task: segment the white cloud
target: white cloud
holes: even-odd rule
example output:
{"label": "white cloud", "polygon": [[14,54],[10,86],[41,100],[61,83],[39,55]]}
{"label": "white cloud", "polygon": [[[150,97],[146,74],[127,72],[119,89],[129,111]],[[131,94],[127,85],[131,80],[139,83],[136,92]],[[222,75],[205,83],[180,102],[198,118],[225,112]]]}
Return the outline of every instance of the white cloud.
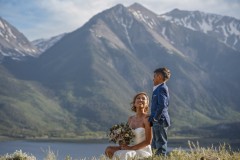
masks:
{"label": "white cloud", "polygon": [[[115,5],[120,3],[127,7],[128,6],[136,2],[136,0],[87,0],[89,1],[81,0],[46,0],[36,1],[23,0],[19,1],[14,1],[15,4],[7,1],[2,5],[3,2],[0,1],[0,15],[6,15],[7,20],[11,18],[11,23],[15,26],[22,32],[31,40],[38,38],[45,38],[49,37],[66,32],[70,32],[80,27],[85,23],[93,16],[102,11],[112,7]],[[160,0],[138,0],[137,2],[156,13],[160,14],[171,11],[173,9],[178,8],[182,10],[197,10],[210,13],[233,16],[240,19],[240,0],[234,0],[230,1],[226,0]],[[12,16],[15,14],[17,16]]]}
{"label": "white cloud", "polygon": [[106,9],[107,4],[105,3],[101,3],[98,1],[90,1],[86,2],[82,1],[78,1],[70,0],[66,1],[52,0],[42,0],[44,1],[39,1],[41,7],[45,9],[51,14],[51,18],[49,19],[56,21],[63,22],[63,21],[68,24],[76,25],[80,25],[84,23],[88,20],[94,15],[103,10]]}
{"label": "white cloud", "polygon": [[80,27],[85,23],[93,16],[98,13],[108,8],[105,7],[107,6],[112,7],[106,3],[102,3],[99,1],[90,1],[87,3],[83,1],[78,1],[70,0],[66,1],[52,0],[43,0],[39,2],[38,6],[50,14],[49,15],[45,20],[40,23],[36,24],[35,28],[34,29],[30,29],[31,33],[31,35],[38,35],[34,34],[34,30],[37,30],[41,32],[43,37],[48,37],[50,32],[53,35],[57,35],[57,34],[66,32],[70,32]]}

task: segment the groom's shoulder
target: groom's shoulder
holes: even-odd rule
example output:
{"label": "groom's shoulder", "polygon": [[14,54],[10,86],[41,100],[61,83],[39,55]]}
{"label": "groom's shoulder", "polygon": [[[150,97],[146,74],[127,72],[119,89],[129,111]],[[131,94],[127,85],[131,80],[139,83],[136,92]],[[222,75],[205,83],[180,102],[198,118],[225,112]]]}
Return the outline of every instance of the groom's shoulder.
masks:
{"label": "groom's shoulder", "polygon": [[167,89],[168,87],[166,83],[164,83],[160,85],[159,88]]}
{"label": "groom's shoulder", "polygon": [[160,87],[159,85],[157,89],[156,87],[156,89],[153,93],[153,95],[156,95],[161,93],[164,92],[164,93],[168,91],[168,88],[166,84],[164,83],[165,84],[161,84]]}
{"label": "groom's shoulder", "polygon": [[159,90],[167,88],[167,85],[164,83],[160,85],[155,89],[158,90]]}

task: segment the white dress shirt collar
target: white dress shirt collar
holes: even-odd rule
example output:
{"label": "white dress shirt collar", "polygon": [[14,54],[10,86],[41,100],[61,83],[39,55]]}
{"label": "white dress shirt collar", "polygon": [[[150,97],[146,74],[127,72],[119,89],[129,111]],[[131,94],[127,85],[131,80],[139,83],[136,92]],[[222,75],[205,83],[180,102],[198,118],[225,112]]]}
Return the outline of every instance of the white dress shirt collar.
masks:
{"label": "white dress shirt collar", "polygon": [[153,91],[159,86],[164,83],[161,83],[153,87]]}

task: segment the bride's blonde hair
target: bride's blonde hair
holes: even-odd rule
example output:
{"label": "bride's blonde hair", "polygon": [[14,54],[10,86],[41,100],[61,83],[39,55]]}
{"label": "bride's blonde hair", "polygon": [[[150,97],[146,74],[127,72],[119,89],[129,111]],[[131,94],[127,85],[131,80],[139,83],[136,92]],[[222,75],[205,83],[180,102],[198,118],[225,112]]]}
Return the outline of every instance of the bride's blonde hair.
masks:
{"label": "bride's blonde hair", "polygon": [[135,112],[136,112],[136,106],[134,105],[137,97],[140,95],[145,95],[147,98],[147,103],[145,108],[145,112],[148,112],[149,108],[149,98],[146,92],[141,92],[137,93],[134,97],[132,102],[131,103],[131,110]]}

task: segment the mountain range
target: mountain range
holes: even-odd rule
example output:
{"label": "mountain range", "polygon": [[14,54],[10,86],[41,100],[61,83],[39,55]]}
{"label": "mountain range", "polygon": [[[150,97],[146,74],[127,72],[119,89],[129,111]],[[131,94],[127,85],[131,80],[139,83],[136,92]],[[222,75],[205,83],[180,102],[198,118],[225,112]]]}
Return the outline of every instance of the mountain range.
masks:
{"label": "mountain range", "polygon": [[[137,92],[146,91],[151,98],[153,70],[165,66],[169,68],[172,74],[171,78],[167,83],[169,87],[171,99],[169,109],[172,122],[170,129],[170,134],[175,135],[182,134],[187,135],[193,132],[202,136],[216,135],[212,129],[210,134],[209,128],[220,127],[224,133],[231,127],[240,128],[239,118],[240,114],[239,84],[240,78],[239,62],[240,56],[240,20],[230,17],[194,11],[184,11],[177,9],[160,16],[137,3],[127,7],[119,4],[94,16],[86,23],[75,31],[55,37],[53,43],[46,41],[40,41],[30,42],[12,26],[1,18],[1,47],[0,101],[0,118],[0,134],[10,136],[18,135],[39,137],[46,136],[80,136],[90,132],[105,131],[112,125],[126,120],[128,116],[134,114],[129,110],[132,98]],[[20,52],[15,48],[22,40],[26,40],[27,45]],[[33,53],[23,52],[27,48],[32,48]],[[43,49],[40,44],[50,45]],[[17,36],[13,41],[8,38]],[[233,136],[239,137],[236,132]]]}
{"label": "mountain range", "polygon": [[7,21],[0,17],[0,61],[5,57],[10,57],[17,60],[24,58],[26,56],[32,56],[34,57],[38,55],[38,49],[21,33],[13,26],[7,22]]}

